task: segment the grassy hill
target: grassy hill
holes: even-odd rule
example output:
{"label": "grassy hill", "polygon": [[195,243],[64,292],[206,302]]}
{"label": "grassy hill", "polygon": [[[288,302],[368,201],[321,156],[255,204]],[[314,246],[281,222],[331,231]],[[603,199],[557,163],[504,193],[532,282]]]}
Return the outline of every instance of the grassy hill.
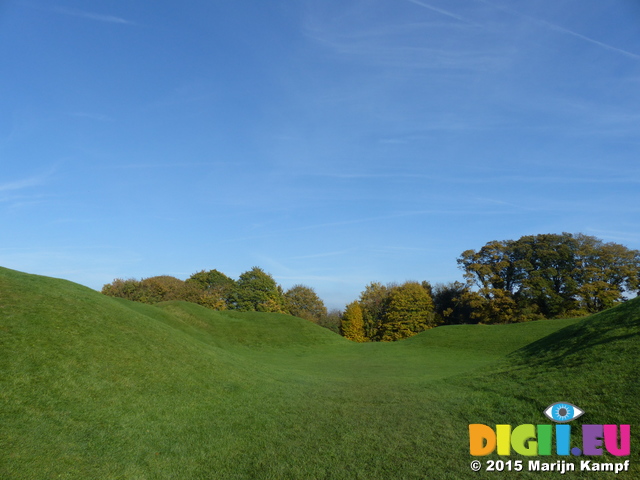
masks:
{"label": "grassy hill", "polygon": [[[401,342],[356,344],[306,321],[286,315],[211,311],[194,304],[174,302],[150,306],[107,297],[71,282],[0,269],[0,479],[282,479],[509,478],[508,474],[469,471],[468,423],[498,424],[548,423],[541,410],[558,401],[570,401],[585,410],[585,423],[631,423],[634,472],[616,478],[640,478],[635,434],[639,421],[640,298],[583,320],[554,320],[512,325],[440,327]],[[541,478],[546,474],[521,472],[517,478]],[[591,478],[595,474],[575,473],[571,478]]]}

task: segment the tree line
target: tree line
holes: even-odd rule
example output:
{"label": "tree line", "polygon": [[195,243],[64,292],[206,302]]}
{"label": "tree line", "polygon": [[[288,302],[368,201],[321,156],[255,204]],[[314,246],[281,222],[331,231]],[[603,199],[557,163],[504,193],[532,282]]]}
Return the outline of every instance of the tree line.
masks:
{"label": "tree line", "polygon": [[428,281],[384,285],[373,281],[361,292],[359,298],[346,306],[345,310],[328,312],[323,302],[310,286],[296,285],[285,292],[271,276],[257,266],[241,275],[236,281],[216,270],[198,272],[185,281],[166,276],[152,277],[138,281],[117,279],[103,287],[104,294],[149,303],[171,300],[186,300],[214,309],[287,313],[307,319],[339,333],[354,341],[392,341],[406,338],[438,325],[476,323],[490,324],[520,322],[539,319],[576,317],[598,312],[626,300],[629,294],[640,293],[640,252],[616,243],[606,243],[594,237],[581,234],[562,233],[523,236],[517,240],[490,241],[478,250],[467,250],[456,260],[463,273],[464,282],[431,285]]}
{"label": "tree line", "polygon": [[172,276],[161,275],[142,279],[116,279],[111,283],[104,285],[102,289],[103,294],[149,304],[175,300],[192,302],[214,310],[230,310],[281,313],[289,314],[309,320],[338,332],[340,313],[335,311],[328,312],[323,302],[312,288],[304,285],[295,285],[285,292],[272,276],[259,267],[254,267],[239,276],[238,280],[234,280],[218,270],[200,271],[192,275],[184,281]]}

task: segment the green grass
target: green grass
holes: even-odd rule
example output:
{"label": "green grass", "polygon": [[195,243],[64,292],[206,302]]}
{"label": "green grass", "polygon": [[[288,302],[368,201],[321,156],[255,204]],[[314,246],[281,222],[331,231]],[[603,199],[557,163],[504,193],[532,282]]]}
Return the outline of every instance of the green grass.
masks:
{"label": "green grass", "polygon": [[[512,325],[440,327],[401,342],[355,344],[306,321],[286,315],[211,311],[193,304],[174,302],[151,306],[110,298],[74,283],[0,269],[0,479],[412,479],[545,478],[543,473],[474,473],[469,470],[468,423],[498,424],[549,423],[541,411],[556,401],[570,401],[585,410],[584,423],[630,423],[632,431],[632,471],[616,478],[640,478],[636,435],[639,424],[640,298],[583,320],[554,320]],[[609,478],[614,475],[574,472],[569,478]],[[528,460],[514,454],[511,459]],[[501,458],[493,455],[480,460]]]}

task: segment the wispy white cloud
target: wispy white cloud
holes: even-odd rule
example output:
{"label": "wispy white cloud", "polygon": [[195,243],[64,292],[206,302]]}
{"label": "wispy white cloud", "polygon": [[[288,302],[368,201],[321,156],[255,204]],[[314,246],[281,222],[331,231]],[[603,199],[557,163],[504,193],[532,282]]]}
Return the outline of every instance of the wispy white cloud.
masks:
{"label": "wispy white cloud", "polygon": [[484,184],[505,183],[512,184],[517,183],[538,184],[542,185],[547,184],[635,184],[640,183],[640,175],[636,172],[627,172],[623,174],[609,174],[594,176],[577,176],[573,175],[555,176],[525,175],[477,175],[473,176],[449,175],[437,175],[407,172],[385,173],[352,172],[348,173],[313,173],[308,175],[351,180],[366,179],[414,179],[429,180],[440,183],[469,184]]}
{"label": "wispy white cloud", "polygon": [[5,204],[7,211],[16,211],[29,208],[42,206],[42,205],[51,203],[51,198],[43,195],[38,195],[30,197],[28,196],[14,196],[11,195],[7,196],[0,196],[0,203]]}
{"label": "wispy white cloud", "polygon": [[331,257],[343,255],[350,253],[352,250],[348,249],[344,250],[329,252],[320,253],[305,255],[290,257],[291,260],[311,259],[320,258]]}
{"label": "wispy white cloud", "polygon": [[586,232],[593,235],[596,235],[608,241],[614,241],[619,242],[619,241],[636,243],[640,241],[640,235],[636,232],[625,231],[615,230],[606,230],[598,228],[587,228]]}
{"label": "wispy white cloud", "polygon": [[310,282],[327,282],[339,284],[355,283],[364,285],[371,280],[363,275],[355,276],[317,275],[311,275],[299,274],[297,275],[275,275],[274,278],[278,280],[287,280],[291,283],[297,283],[309,281]]}
{"label": "wispy white cloud", "polygon": [[396,245],[394,246],[390,245],[386,245],[372,250],[379,252],[423,252],[431,249],[429,249],[422,247],[412,247]]}
{"label": "wispy white cloud", "polygon": [[554,30],[571,35],[596,45],[604,48],[621,54],[636,60],[640,60],[640,55],[599,41],[578,33],[573,31],[551,23],[543,20],[536,20],[539,22]]}
{"label": "wispy white cloud", "polygon": [[443,9],[438,8],[424,2],[416,0],[406,0],[415,4],[443,15],[453,18],[462,22],[468,23],[472,23],[467,20],[459,15]]}
{"label": "wispy white cloud", "polygon": [[32,246],[19,246],[0,247],[0,264],[4,267],[35,274],[67,279],[95,289],[99,291],[103,285],[117,278],[128,277],[126,269],[141,262],[143,257],[137,253],[108,244],[77,244],[66,246],[40,246],[36,244]]}
{"label": "wispy white cloud", "polygon": [[65,7],[54,7],[50,9],[57,13],[103,22],[125,25],[136,25],[135,22],[117,16],[84,11]]}
{"label": "wispy white cloud", "polygon": [[42,187],[46,186],[49,182],[56,169],[55,165],[47,171],[34,175],[20,179],[4,181],[0,178],[0,202],[5,210],[11,210],[31,207],[42,204],[46,202],[51,202],[51,195],[44,193]]}
{"label": "wispy white cloud", "polygon": [[147,163],[114,164],[105,166],[103,167],[107,169],[120,170],[151,169],[162,169],[185,168],[218,166],[219,162],[159,162],[157,163],[149,162]]}
{"label": "wispy white cloud", "polygon": [[[389,77],[380,80],[402,77],[401,69],[437,71],[486,69],[498,66],[502,60],[504,52],[487,49],[475,42],[470,49],[463,44],[470,34],[474,39],[481,26],[453,12],[436,7],[419,0],[407,0],[406,4],[412,3],[435,12],[444,18],[423,22],[401,20],[385,17],[373,22],[366,23],[361,20],[368,16],[368,12],[358,8],[346,10],[338,19],[320,14],[310,15],[304,25],[307,36],[337,55],[350,57],[364,63],[388,69]],[[454,38],[455,42],[444,42],[443,38]],[[412,9],[402,8],[405,14]],[[454,23],[445,18],[455,19]],[[410,12],[414,17],[416,12]]]}
{"label": "wispy white cloud", "polygon": [[[397,42],[381,41],[362,41],[325,32],[323,35],[317,34],[315,39],[339,55],[357,58],[366,63],[380,67],[399,69],[422,70],[432,72],[440,70],[444,73],[450,73],[457,70],[483,70],[496,68],[501,65],[502,60],[509,48],[508,46],[504,52],[483,50],[479,47],[466,49],[453,46],[404,45]],[[395,72],[396,77],[400,74]]]}
{"label": "wispy white cloud", "polygon": [[44,184],[47,176],[43,175],[25,178],[20,180],[16,180],[2,183],[0,183],[0,192],[4,192],[21,190],[38,186]]}
{"label": "wispy white cloud", "polygon": [[[442,209],[436,209],[399,212],[387,215],[355,218],[332,222],[315,223],[276,230],[271,230],[267,233],[241,237],[232,237],[218,241],[220,243],[235,243],[262,240],[270,238],[277,238],[285,234],[290,234],[293,232],[301,232],[347,226],[369,223],[408,217],[428,215],[465,215],[469,214],[488,215],[501,214],[510,213],[503,210],[481,210],[477,208],[461,209],[457,210],[453,209],[446,210]],[[265,257],[258,258],[266,263],[272,263],[270,258]],[[277,264],[276,267],[286,270],[283,265]]]}
{"label": "wispy white cloud", "polygon": [[99,121],[113,121],[113,118],[102,114],[91,113],[85,112],[71,112],[67,114],[73,117],[92,120]]}
{"label": "wispy white cloud", "polygon": [[386,215],[356,218],[349,219],[341,221],[312,224],[301,226],[283,230],[280,233],[318,229],[346,226],[374,222],[380,222],[408,217],[427,216],[432,215],[437,216],[450,215],[448,216],[459,215],[480,215],[484,216],[497,215],[502,215],[512,213],[514,214],[518,212],[505,211],[503,208],[491,210],[473,206],[463,206],[459,208],[443,209],[436,208],[432,209],[403,211]]}
{"label": "wispy white cloud", "polygon": [[415,33],[419,34],[430,29],[439,29],[444,28],[464,30],[468,26],[455,23],[440,21],[428,21],[424,22],[409,22],[379,25],[362,27],[362,29],[334,32],[342,38],[348,38],[353,40],[360,39],[393,38],[401,38],[409,36]]}
{"label": "wispy white cloud", "polygon": [[547,28],[554,31],[572,36],[606,49],[626,56],[640,61],[640,54],[635,53],[613,46],[569,29],[555,24],[545,20],[528,15],[508,7],[501,5],[499,5],[487,0],[478,0],[478,1],[491,6],[495,8],[520,17]]}

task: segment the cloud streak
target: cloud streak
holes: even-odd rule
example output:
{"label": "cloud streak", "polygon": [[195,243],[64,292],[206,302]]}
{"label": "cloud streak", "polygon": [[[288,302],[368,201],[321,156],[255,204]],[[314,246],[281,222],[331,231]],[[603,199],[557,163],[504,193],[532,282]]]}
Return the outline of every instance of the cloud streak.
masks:
{"label": "cloud streak", "polygon": [[71,112],[67,115],[78,118],[99,121],[103,122],[107,121],[111,122],[115,120],[107,115],[91,113],[83,112]]}
{"label": "cloud streak", "polygon": [[351,253],[352,252],[351,248],[346,250],[343,250],[330,252],[313,254],[305,255],[290,257],[291,260],[299,260],[308,259],[323,258],[330,257],[339,256]]}
{"label": "cloud streak", "polygon": [[543,20],[535,19],[529,17],[533,20],[545,25],[551,29],[559,32],[568,34],[586,41],[609,50],[619,53],[636,60],[640,60],[640,55],[624,50],[596,40],[586,36]]}
{"label": "cloud streak", "polygon": [[465,23],[471,23],[462,17],[458,15],[453,13],[433,6],[417,0],[407,0],[408,2],[413,3],[422,7],[433,11]]}
{"label": "cloud streak", "polygon": [[27,188],[35,187],[43,184],[45,179],[42,175],[23,179],[10,182],[0,183],[0,192],[6,192],[26,189]]}
{"label": "cloud streak", "polygon": [[585,177],[571,176],[550,176],[514,175],[469,176],[469,177],[446,175],[434,175],[418,173],[312,173],[308,176],[325,177],[349,180],[386,179],[418,179],[429,180],[440,183],[467,184],[519,183],[548,184],[635,184],[640,183],[640,179],[635,172],[627,172],[627,175],[617,175]]}
{"label": "cloud streak", "polygon": [[[599,41],[561,26],[552,23],[517,11],[507,7],[496,4],[487,0],[477,0],[492,7],[520,17],[547,28],[554,31],[576,37],[582,40],[600,47],[626,56],[635,60],[640,60],[640,55]],[[416,3],[418,3],[414,0],[408,0]]]}
{"label": "cloud streak", "polygon": [[101,22],[118,24],[125,25],[135,25],[135,22],[130,21],[121,17],[110,15],[105,14],[101,14],[62,7],[56,7],[51,10],[61,14],[83,18]]}
{"label": "cloud streak", "polygon": [[[473,42],[469,48],[464,48],[465,40],[473,41],[478,32],[482,30],[480,25],[456,13],[436,7],[420,0],[407,0],[404,5],[413,4],[438,14],[435,19],[430,19],[426,22],[406,21],[398,21],[393,18],[380,19],[372,24],[363,25],[362,18],[370,14],[359,9],[351,10],[337,20],[319,15],[309,17],[304,26],[306,35],[314,41],[336,54],[356,58],[367,64],[387,69],[389,75],[382,80],[388,81],[404,77],[398,69],[421,70],[431,75],[439,71],[445,74],[460,73],[468,70],[481,71],[499,67],[505,54],[502,50],[488,49]],[[397,9],[403,14],[410,13],[412,21],[416,14],[414,7]],[[454,42],[443,41],[446,32],[453,31]]]}

